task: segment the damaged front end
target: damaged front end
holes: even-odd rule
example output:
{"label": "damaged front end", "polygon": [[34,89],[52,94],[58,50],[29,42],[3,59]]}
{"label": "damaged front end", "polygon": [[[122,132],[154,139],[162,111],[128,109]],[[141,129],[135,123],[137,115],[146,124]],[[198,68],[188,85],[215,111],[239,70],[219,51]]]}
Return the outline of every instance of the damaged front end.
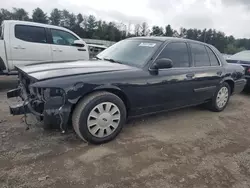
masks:
{"label": "damaged front end", "polygon": [[71,104],[67,103],[67,98],[66,94],[63,89],[59,88],[55,88],[37,87],[31,86],[37,81],[25,74],[19,73],[19,85],[17,89],[11,90],[7,92],[7,98],[20,97],[22,100],[22,102],[16,105],[10,107],[10,113],[13,115],[19,115],[24,114],[26,119],[26,114],[30,113],[36,116],[38,120],[43,121],[46,127],[56,127],[54,126],[60,127],[61,131],[64,132],[67,130],[67,126],[71,110]]}

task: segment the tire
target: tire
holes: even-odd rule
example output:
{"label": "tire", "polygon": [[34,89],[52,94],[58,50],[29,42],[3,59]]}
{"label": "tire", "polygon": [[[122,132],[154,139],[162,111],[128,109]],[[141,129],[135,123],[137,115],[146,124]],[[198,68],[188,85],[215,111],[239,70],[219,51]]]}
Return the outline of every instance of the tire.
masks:
{"label": "tire", "polygon": [[[72,121],[73,127],[77,135],[83,140],[90,143],[95,144],[101,144],[109,141],[114,139],[121,131],[126,120],[126,108],[122,100],[117,96],[113,94],[108,92],[103,91],[99,92],[93,93],[85,97],[77,104],[72,116]],[[119,117],[119,120],[115,119],[114,117]],[[116,111],[113,116],[112,111]],[[92,127],[90,122],[94,122]],[[102,112],[98,109],[101,108]]]}
{"label": "tire", "polygon": [[[216,91],[214,96],[213,96],[212,100],[209,104],[209,108],[213,111],[215,112],[219,112],[223,111],[226,107],[229,101],[231,93],[231,88],[228,83],[225,82],[221,84]],[[217,99],[222,91],[224,90],[226,89],[228,94],[226,99],[225,97],[223,101],[220,105],[219,99]]]}

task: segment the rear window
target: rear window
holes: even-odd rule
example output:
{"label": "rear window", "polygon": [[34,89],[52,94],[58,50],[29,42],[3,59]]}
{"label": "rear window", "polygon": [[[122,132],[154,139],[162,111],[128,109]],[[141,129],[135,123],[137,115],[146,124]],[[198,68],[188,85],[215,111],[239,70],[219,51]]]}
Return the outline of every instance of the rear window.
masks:
{"label": "rear window", "polygon": [[196,67],[211,66],[210,64],[210,60],[208,55],[207,50],[206,50],[204,45],[193,43],[190,44],[191,48],[192,54],[194,61]]}
{"label": "rear window", "polygon": [[220,65],[218,60],[214,53],[210,48],[206,46],[206,49],[208,53],[211,64],[211,66],[219,66]]}
{"label": "rear window", "polygon": [[41,27],[32,26],[24,25],[16,25],[15,28],[15,37],[21,40],[29,42],[40,43],[47,43],[46,32],[45,33],[45,28]]}

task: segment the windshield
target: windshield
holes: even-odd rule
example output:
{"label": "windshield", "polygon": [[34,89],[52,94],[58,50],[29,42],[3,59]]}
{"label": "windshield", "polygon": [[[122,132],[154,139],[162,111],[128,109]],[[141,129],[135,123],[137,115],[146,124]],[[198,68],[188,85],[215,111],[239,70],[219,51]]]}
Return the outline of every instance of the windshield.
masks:
{"label": "windshield", "polygon": [[123,40],[113,45],[97,55],[97,58],[100,59],[112,60],[114,62],[118,62],[122,64],[130,65],[138,67],[142,67],[158,48],[161,44],[163,42],[152,40]]}
{"label": "windshield", "polygon": [[230,57],[229,59],[235,60],[250,61],[250,50],[245,50],[247,51],[243,51],[235,54]]}

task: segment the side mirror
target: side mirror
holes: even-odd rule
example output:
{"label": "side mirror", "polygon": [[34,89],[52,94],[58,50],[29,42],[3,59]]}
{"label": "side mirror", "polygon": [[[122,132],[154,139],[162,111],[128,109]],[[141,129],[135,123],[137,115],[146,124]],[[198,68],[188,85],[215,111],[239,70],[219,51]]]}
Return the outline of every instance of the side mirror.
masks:
{"label": "side mirror", "polygon": [[85,45],[85,43],[81,40],[75,40],[73,44],[73,46],[80,47],[84,47]]}
{"label": "side mirror", "polygon": [[160,69],[164,69],[171,68],[173,67],[173,63],[171,59],[166,58],[162,58],[157,60],[156,60],[152,68],[156,70]]}

